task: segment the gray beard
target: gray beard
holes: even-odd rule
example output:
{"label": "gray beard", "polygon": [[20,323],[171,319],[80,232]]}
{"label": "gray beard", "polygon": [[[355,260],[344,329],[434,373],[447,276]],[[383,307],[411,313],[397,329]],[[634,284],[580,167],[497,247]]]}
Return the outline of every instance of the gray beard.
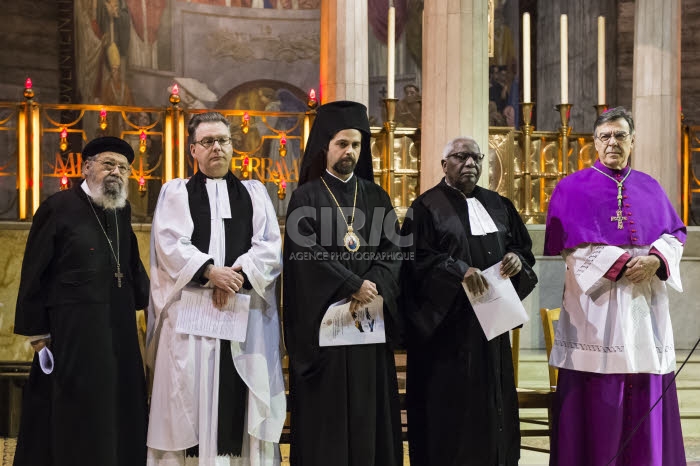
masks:
{"label": "gray beard", "polygon": [[126,182],[120,186],[118,183],[111,181],[106,177],[93,194],[92,198],[95,203],[105,209],[111,209],[111,210],[123,208],[126,204],[128,193]]}

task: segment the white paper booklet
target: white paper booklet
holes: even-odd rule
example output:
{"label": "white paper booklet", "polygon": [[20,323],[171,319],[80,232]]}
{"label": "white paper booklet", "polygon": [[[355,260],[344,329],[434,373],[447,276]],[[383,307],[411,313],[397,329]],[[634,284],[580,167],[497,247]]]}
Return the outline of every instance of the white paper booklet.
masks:
{"label": "white paper booklet", "polygon": [[528,316],[509,278],[502,277],[500,273],[501,261],[482,272],[490,288],[480,297],[475,297],[468,291],[464,281],[462,284],[487,339],[490,340],[528,321]]}
{"label": "white paper booklet", "polygon": [[183,290],[181,300],[172,306],[177,306],[177,313],[176,332],[181,333],[241,342],[245,341],[248,321],[250,299],[249,295],[237,293],[233,298],[229,298],[228,302],[221,310],[213,306],[213,290],[207,289],[193,291],[189,290]]}
{"label": "white paper booklet", "polygon": [[319,332],[319,346],[332,346],[353,345],[385,343],[386,339],[383,312],[383,298],[379,296],[369,305],[360,307],[352,316],[350,310],[350,300],[343,300],[331,305],[323,316]]}

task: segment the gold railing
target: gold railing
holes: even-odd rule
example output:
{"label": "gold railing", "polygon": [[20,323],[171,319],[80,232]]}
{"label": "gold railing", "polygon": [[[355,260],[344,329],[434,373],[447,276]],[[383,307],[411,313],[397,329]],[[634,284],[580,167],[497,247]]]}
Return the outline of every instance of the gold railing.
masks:
{"label": "gold railing", "polygon": [[[157,108],[80,105],[40,104],[29,98],[23,103],[0,103],[0,155],[0,213],[0,220],[30,219],[42,200],[57,191],[81,180],[81,151],[85,142],[99,135],[109,134],[121,137],[131,143],[136,153],[130,181],[130,200],[136,221],[150,221],[161,185],[175,177],[189,177],[197,170],[196,164],[188,155],[185,123],[193,114],[208,111],[182,109],[173,101],[170,106]],[[527,223],[544,223],[549,200],[558,181],[564,176],[593,164],[596,156],[591,134],[573,133],[568,124],[567,108],[560,108],[562,123],[558,131],[535,131],[526,117],[522,128],[490,127],[488,139],[490,188],[511,199]],[[266,184],[281,218],[286,212],[287,196],[295,187],[298,180],[300,158],[315,114],[313,110],[303,113],[263,112],[219,109],[230,121],[234,143],[233,172],[242,179],[255,178]],[[390,118],[382,127],[373,127],[371,147],[375,179],[389,194],[401,217],[420,192],[420,130],[415,128],[398,128]],[[700,219],[700,200],[693,204],[693,198],[700,199],[700,127],[683,126],[683,194],[682,217],[686,224],[697,224]],[[393,99],[386,99],[387,115],[392,116]]]}
{"label": "gold railing", "polygon": [[683,125],[682,130],[683,135],[682,152],[682,219],[686,225],[700,225],[700,126],[689,126]]}
{"label": "gold railing", "polygon": [[562,133],[550,131],[530,131],[527,140],[529,144],[529,154],[525,149],[525,131],[507,127],[491,127],[489,131],[489,184],[491,189],[512,200],[516,208],[527,223],[544,223],[548,205],[552,193],[558,181],[565,175],[592,165],[596,157],[591,134],[582,134],[568,133],[566,137],[566,158],[563,154]]}
{"label": "gold railing", "polygon": [[[10,209],[4,213],[0,209],[0,219],[30,219],[43,199],[57,191],[68,187],[82,178],[82,149],[87,141],[101,135],[118,136],[130,143],[136,154],[130,178],[130,198],[135,219],[142,221],[150,220],[161,184],[177,177],[189,177],[197,170],[196,164],[188,155],[185,123],[193,114],[208,111],[183,109],[171,98],[171,105],[164,108],[152,108],[102,105],[40,104],[34,101],[32,91],[24,103],[0,103],[0,137],[4,133],[8,141],[0,150],[0,181],[6,176],[8,181],[0,182],[0,188],[8,193]],[[254,178],[266,184],[272,197],[283,201],[298,182],[299,161],[314,112],[263,112],[239,110],[217,110],[225,115],[231,124],[233,147],[232,169],[241,179]],[[279,202],[278,209],[283,214],[287,203]],[[9,181],[12,177],[17,181],[13,190]]]}
{"label": "gold railing", "polygon": [[[82,179],[82,149],[87,141],[100,135],[114,135],[131,143],[136,155],[130,178],[130,200],[135,221],[150,221],[161,185],[175,177],[189,177],[197,170],[196,162],[188,156],[186,123],[193,114],[209,111],[181,109],[177,95],[170,95],[170,106],[157,108],[99,105],[59,104],[39,104],[33,100],[33,91],[28,90],[22,103],[0,103],[0,132],[5,132],[15,143],[5,145],[6,154],[0,149],[0,167],[0,178],[16,179],[16,187],[5,186],[7,192],[16,191],[15,213],[8,212],[0,218],[10,220],[29,220],[43,199],[61,189],[65,189]],[[279,217],[285,215],[287,194],[295,188],[299,175],[299,162],[316,111],[291,113],[219,109],[230,121],[234,153],[231,169],[242,179],[253,178],[265,183],[273,201],[277,198],[276,206]],[[418,194],[419,154],[418,129],[396,128],[391,119],[381,128],[372,128],[372,145],[373,164],[377,178],[402,214]]]}

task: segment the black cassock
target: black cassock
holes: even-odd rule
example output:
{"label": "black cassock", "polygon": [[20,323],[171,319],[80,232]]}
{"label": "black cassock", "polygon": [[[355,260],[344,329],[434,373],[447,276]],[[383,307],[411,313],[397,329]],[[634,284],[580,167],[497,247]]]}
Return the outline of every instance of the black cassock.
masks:
{"label": "black cassock", "polygon": [[117,211],[117,221],[113,212],[94,206],[97,216],[117,251],[117,223],[118,227],[120,265],[123,276],[120,289],[114,274],[117,269],[109,244],[84,191],[78,184],[73,189],[54,194],[41,205],[35,215],[26,246],[15,318],[15,333],[31,336],[51,333],[50,347],[55,359],[53,373],[44,375],[35,356],[24,392],[23,410],[14,465],[41,466],[75,465],[132,466],[145,464],[147,419],[145,379],[136,331],[135,310],[147,307],[149,280],[139,257],[137,241],[131,227],[129,205]]}
{"label": "black cassock", "polygon": [[[358,184],[355,230],[361,240],[360,257],[331,257],[335,253],[349,253],[341,243],[347,228],[321,179],[311,180],[294,191],[288,209],[284,248],[284,319],[285,341],[290,358],[291,424],[291,465],[298,466],[390,466],[403,464],[399,402],[392,343],[319,348],[319,331],[322,317],[330,304],[348,297],[357,290],[365,279],[374,282],[384,301],[385,324],[390,338],[400,339],[395,320],[400,263],[397,259],[400,249],[389,240],[382,228],[385,218],[389,216],[388,228],[398,235],[394,212],[387,194],[378,185],[354,176],[345,184],[325,172],[324,177],[347,216],[351,217],[356,179]],[[316,234],[316,241],[300,242],[295,233],[305,236]],[[359,227],[362,214],[365,218],[364,225]],[[384,257],[370,255],[384,252]],[[299,220],[299,213],[306,215]]]}
{"label": "black cassock", "polygon": [[413,245],[404,251],[416,254],[413,260],[404,262],[402,273],[402,310],[408,322],[407,375],[407,393],[410,459],[411,466],[476,466],[517,465],[520,453],[518,406],[508,333],[487,341],[461,284],[468,267],[475,267],[483,270],[499,262],[507,252],[515,252],[523,264],[522,271],[511,279],[521,299],[531,292],[537,282],[532,267],[535,261],[528,232],[511,202],[492,191],[476,187],[472,194],[486,209],[499,231],[481,236],[472,235],[469,226],[467,200],[462,193],[448,186],[444,181],[420,196],[413,204],[413,218],[404,220],[402,235],[413,234]]}

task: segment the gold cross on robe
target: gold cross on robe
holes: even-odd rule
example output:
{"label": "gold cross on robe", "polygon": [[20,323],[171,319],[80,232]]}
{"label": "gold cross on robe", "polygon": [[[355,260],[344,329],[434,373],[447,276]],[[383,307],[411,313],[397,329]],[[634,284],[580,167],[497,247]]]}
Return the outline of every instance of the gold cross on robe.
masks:
{"label": "gold cross on robe", "polygon": [[611,216],[610,221],[617,221],[617,228],[620,230],[624,229],[623,228],[623,221],[628,219],[627,218],[627,217],[622,216],[622,210],[618,209],[616,213],[618,214],[615,216]]}

